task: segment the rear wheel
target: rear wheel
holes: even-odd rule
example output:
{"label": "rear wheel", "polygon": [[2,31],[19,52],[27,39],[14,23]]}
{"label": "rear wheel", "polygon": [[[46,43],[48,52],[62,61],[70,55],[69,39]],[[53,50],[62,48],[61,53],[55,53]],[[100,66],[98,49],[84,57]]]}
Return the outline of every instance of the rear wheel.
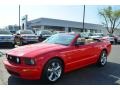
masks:
{"label": "rear wheel", "polygon": [[43,73],[42,79],[45,81],[49,82],[53,82],[53,83],[60,79],[63,73],[63,67],[62,62],[58,59],[53,59],[49,61],[48,62],[45,66]]}
{"label": "rear wheel", "polygon": [[107,61],[107,53],[104,49],[101,53],[101,54],[98,61],[98,66],[102,67],[106,65]]}
{"label": "rear wheel", "polygon": [[15,44],[11,44],[10,47],[14,48],[15,46]]}

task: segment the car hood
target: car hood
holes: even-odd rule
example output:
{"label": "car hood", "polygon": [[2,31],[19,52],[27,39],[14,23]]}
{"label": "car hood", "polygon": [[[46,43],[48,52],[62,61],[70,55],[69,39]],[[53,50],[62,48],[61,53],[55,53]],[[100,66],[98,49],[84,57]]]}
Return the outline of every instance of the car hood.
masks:
{"label": "car hood", "polygon": [[21,36],[37,36],[34,34],[21,34]]}
{"label": "car hood", "polygon": [[50,51],[59,50],[67,47],[67,46],[55,44],[54,44],[40,43],[36,44],[33,44],[29,45],[21,46],[17,48],[10,50],[7,54],[20,57],[35,57],[42,54],[49,53]]}
{"label": "car hood", "polygon": [[48,37],[52,35],[43,35],[44,37]]}
{"label": "car hood", "polygon": [[0,37],[13,37],[13,35],[12,35],[0,34]]}
{"label": "car hood", "polygon": [[108,38],[114,39],[114,37],[106,36],[102,38],[105,38],[110,39]]}

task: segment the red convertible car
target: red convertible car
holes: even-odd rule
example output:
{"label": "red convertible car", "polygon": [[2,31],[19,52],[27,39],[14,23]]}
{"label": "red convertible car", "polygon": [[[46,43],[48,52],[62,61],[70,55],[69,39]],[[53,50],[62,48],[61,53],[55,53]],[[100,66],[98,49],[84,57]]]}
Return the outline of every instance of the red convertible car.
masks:
{"label": "red convertible car", "polygon": [[110,42],[106,40],[94,39],[87,39],[81,38],[79,34],[61,33],[59,34],[57,34],[53,35],[41,43],[33,44],[29,45],[21,46],[10,51],[6,54],[7,60],[4,60],[4,64],[7,70],[10,74],[18,77],[24,79],[34,80],[38,79],[42,79],[49,82],[55,82],[59,79],[60,79],[63,74],[64,73],[92,64],[96,64],[100,66],[105,66],[107,62],[107,57],[109,54],[111,50],[111,46]]}

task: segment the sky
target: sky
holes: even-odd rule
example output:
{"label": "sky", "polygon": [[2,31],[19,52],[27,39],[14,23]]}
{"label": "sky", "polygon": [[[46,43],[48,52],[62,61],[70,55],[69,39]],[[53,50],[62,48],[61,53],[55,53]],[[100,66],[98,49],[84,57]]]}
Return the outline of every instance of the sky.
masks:
{"label": "sky", "polygon": [[[83,5],[21,5],[21,15],[20,15],[21,17],[27,14],[28,16],[28,21],[31,20],[43,17],[46,18],[60,19],[64,20],[77,21],[82,22],[83,20]],[[19,16],[18,18],[19,14],[19,8],[18,10],[19,5],[0,5],[0,28],[3,28],[8,25],[16,25],[14,24],[18,25],[19,21]],[[100,24],[101,24],[102,21],[101,20],[100,16],[98,15],[98,11],[108,6],[100,5],[86,5],[85,22],[89,23]],[[120,6],[115,5],[111,7],[113,7],[113,9],[120,9]]]}

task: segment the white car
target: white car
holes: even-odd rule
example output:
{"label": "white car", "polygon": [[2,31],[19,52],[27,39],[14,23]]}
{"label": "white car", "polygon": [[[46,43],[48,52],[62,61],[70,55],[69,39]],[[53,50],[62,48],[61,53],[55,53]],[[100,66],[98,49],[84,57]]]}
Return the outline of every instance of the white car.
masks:
{"label": "white car", "polygon": [[36,33],[39,38],[40,43],[42,41],[43,41],[52,35],[52,32],[48,30],[38,30],[40,31],[36,31]]}
{"label": "white car", "polygon": [[120,35],[118,35],[117,39],[117,43],[120,43]]}
{"label": "white car", "polygon": [[0,45],[8,45],[14,47],[14,36],[12,34],[9,30],[0,30]]}
{"label": "white car", "polygon": [[105,39],[106,39],[110,41],[112,45],[113,44],[115,43],[115,38],[112,36],[106,36],[102,38]]}
{"label": "white car", "polygon": [[66,32],[64,31],[54,31],[53,34],[64,33]]}
{"label": "white car", "polygon": [[92,39],[96,38],[100,38],[104,37],[104,34],[102,33],[90,33],[89,36],[89,38],[93,38]]}

